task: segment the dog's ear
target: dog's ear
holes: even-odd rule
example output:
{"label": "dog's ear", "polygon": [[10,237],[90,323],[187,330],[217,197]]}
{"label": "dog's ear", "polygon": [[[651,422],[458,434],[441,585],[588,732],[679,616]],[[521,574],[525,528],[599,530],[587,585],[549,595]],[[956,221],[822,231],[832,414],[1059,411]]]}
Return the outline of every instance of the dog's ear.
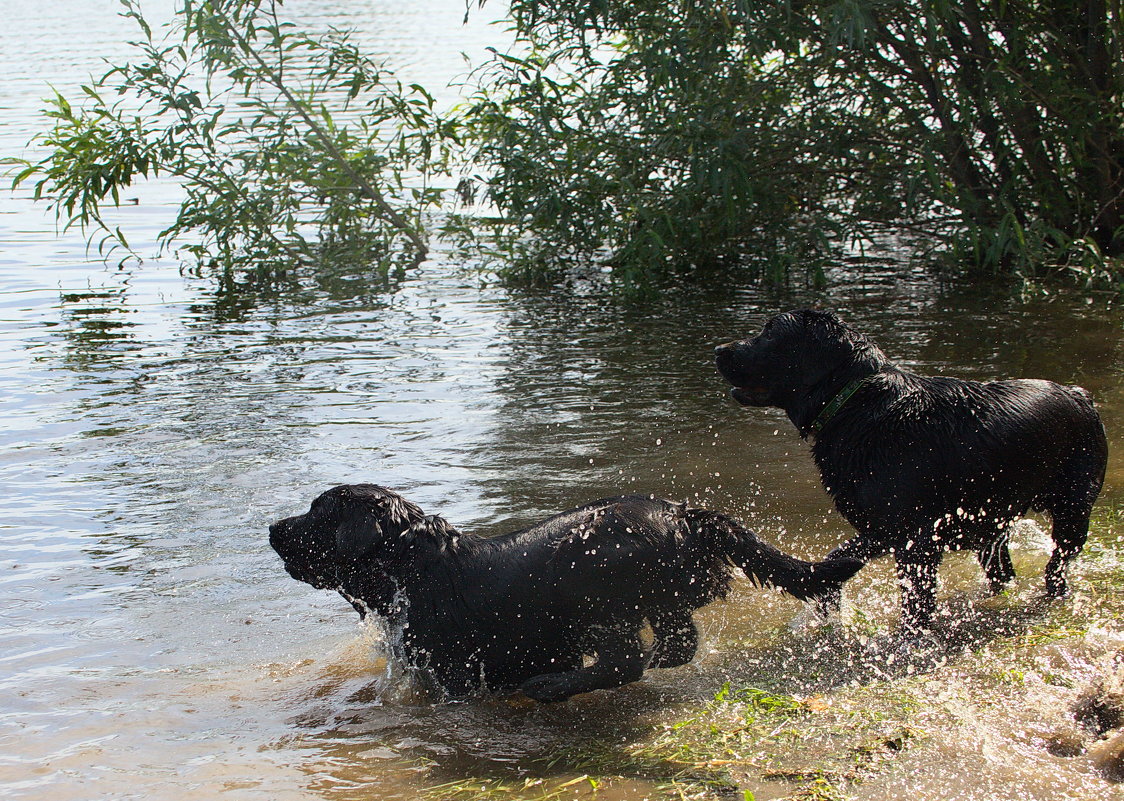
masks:
{"label": "dog's ear", "polygon": [[349,493],[346,489],[340,493],[342,518],[336,530],[336,554],[338,559],[353,560],[376,557],[394,559],[404,546],[417,520],[423,519],[419,512],[401,497],[386,491]]}
{"label": "dog's ear", "polygon": [[350,560],[373,557],[385,540],[384,530],[380,525],[380,515],[373,509],[362,507],[353,510],[338,526],[336,532],[336,556],[341,559]]}
{"label": "dog's ear", "polygon": [[807,310],[802,314],[804,329],[800,354],[800,370],[803,382],[807,386],[814,386],[841,367],[849,365],[857,359],[863,346],[868,344],[831,311]]}

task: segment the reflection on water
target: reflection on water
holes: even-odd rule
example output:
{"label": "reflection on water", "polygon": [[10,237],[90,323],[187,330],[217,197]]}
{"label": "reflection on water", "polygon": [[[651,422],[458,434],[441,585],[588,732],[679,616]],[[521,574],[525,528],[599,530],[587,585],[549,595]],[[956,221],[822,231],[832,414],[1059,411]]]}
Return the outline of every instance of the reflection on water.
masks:
{"label": "reflection on water", "polygon": [[[55,238],[51,221],[23,195],[0,199],[0,476],[6,509],[0,525],[0,781],[8,798],[415,798],[419,787],[470,777],[521,778],[582,772],[565,754],[596,743],[619,746],[643,738],[729,681],[800,694],[928,676],[940,692],[953,692],[960,672],[985,671],[987,648],[1059,613],[1036,606],[1047,536],[1031,522],[1016,536],[1014,557],[1022,579],[1011,598],[983,602],[978,570],[970,559],[950,558],[943,572],[946,629],[938,647],[911,660],[888,662],[878,633],[897,615],[889,568],[873,564],[848,587],[852,615],[867,621],[846,629],[789,627],[807,614],[792,600],[748,587],[701,613],[705,652],[693,666],[651,673],[642,683],[544,708],[513,697],[436,705],[413,694],[386,666],[375,628],[359,627],[344,601],[288,579],[266,542],[265,526],[335,483],[377,480],[464,528],[492,534],[596,497],[628,490],[691,499],[733,512],[797,555],[821,555],[848,532],[820,488],[805,447],[780,413],[736,408],[710,364],[713,345],[752,331],[772,312],[807,302],[836,307],[909,367],[967,377],[1032,376],[1081,383],[1097,396],[1114,447],[1120,446],[1122,316],[1115,307],[1057,295],[1023,300],[953,288],[892,271],[840,276],[826,294],[727,287],[717,279],[632,300],[600,294],[514,293],[485,285],[441,255],[395,287],[372,287],[361,274],[311,277],[269,299],[223,296],[161,259],[123,272],[91,262],[77,237]],[[921,753],[948,761],[945,773],[919,763],[863,790],[870,797],[897,798],[911,787],[955,797],[1112,797],[1110,788],[1077,763],[1053,759],[1032,742],[1041,713],[974,706],[957,695],[961,717],[949,724],[930,708],[935,744]],[[98,68],[97,56],[119,52],[124,29],[110,3],[0,1],[15,48],[0,50],[0,143],[8,153],[30,138],[45,78],[65,88]],[[452,76],[460,69],[458,51],[493,42],[501,34],[480,24],[460,30],[461,0],[338,5],[310,0],[296,11],[356,25],[411,71]],[[1107,629],[1083,651],[1056,654],[1070,677],[1089,678],[1115,635]],[[153,239],[173,190],[141,187],[142,204],[125,209]],[[655,790],[641,775],[600,797],[641,798]],[[1061,715],[1074,690],[1041,691],[1048,717]],[[1118,502],[1124,477],[1113,459],[1105,497]],[[1115,564],[1115,542],[1100,541],[1100,564]],[[1005,684],[969,684],[1003,696]]]}

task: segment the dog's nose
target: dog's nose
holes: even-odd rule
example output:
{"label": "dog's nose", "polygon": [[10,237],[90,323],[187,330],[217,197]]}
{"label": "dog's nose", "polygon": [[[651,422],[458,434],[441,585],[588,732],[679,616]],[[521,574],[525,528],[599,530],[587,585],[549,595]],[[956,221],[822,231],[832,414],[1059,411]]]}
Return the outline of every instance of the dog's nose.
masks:
{"label": "dog's nose", "polygon": [[715,361],[716,365],[720,370],[725,367],[729,367],[736,362],[736,342],[730,342],[715,347]]}

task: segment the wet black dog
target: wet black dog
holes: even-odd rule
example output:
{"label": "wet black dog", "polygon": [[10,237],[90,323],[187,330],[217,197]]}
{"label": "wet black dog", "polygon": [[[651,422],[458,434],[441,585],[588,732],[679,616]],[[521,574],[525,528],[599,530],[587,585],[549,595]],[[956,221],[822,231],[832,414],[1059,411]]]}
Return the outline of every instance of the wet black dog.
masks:
{"label": "wet black dog", "polygon": [[[440,517],[429,516],[400,496],[374,484],[333,487],[314,500],[309,512],[271,525],[270,540],[291,576],[319,588],[337,590],[364,616],[368,611],[388,619],[395,656],[408,665],[426,671],[447,694],[458,697],[480,688],[517,688],[538,701],[560,701],[578,693],[638,681],[646,667],[674,667],[694,657],[698,637],[691,613],[727,593],[734,564],[756,582],[777,586],[804,600],[834,591],[863,564],[853,559],[815,565],[784,555],[726,516],[646,496],[629,496],[598,501],[555,516],[532,527],[493,539],[461,534]],[[652,646],[644,648],[640,636],[646,620],[655,636]],[[584,667],[587,655],[597,661]]]}
{"label": "wet black dog", "polygon": [[1031,508],[1051,514],[1055,548],[1046,570],[1047,593],[1056,597],[1067,592],[1066,567],[1084,546],[1091,509],[1103,483],[1108,450],[1103,427],[1087,391],[1042,380],[980,382],[916,375],[898,368],[868,339],[827,311],[798,310],[773,317],[757,337],[717,347],[718,372],[733,386],[733,398],[745,405],[783,408],[802,436],[813,438],[812,454],[838,510],[860,533],[828,555],[868,560],[892,552],[903,586],[903,621],[908,628],[928,625],[934,610],[936,571],[943,550],[975,549],[994,592],[1015,577],[1007,546],[1008,525]]}

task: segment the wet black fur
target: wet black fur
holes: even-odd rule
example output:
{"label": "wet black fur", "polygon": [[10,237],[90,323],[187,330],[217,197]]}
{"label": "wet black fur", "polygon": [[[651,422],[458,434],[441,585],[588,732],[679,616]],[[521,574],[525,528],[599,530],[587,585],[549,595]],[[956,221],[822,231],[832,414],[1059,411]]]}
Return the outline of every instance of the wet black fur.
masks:
{"label": "wet black fur", "polygon": [[[724,515],[642,495],[605,499],[557,515],[529,528],[492,539],[460,533],[442,518],[427,515],[395,492],[370,484],[334,487],[314,500],[309,512],[271,525],[270,540],[291,576],[319,588],[338,590],[363,615],[369,611],[388,619],[397,658],[428,673],[445,692],[457,697],[481,688],[518,688],[539,701],[561,701],[577,693],[638,681],[646,667],[674,667],[694,657],[698,637],[691,613],[728,592],[733,566],[741,567],[753,581],[777,586],[802,599],[834,591],[863,564],[853,559],[817,565],[788,557]],[[645,649],[640,636],[646,620],[654,634],[654,644]],[[596,658],[592,665],[583,666],[583,656]]]}
{"label": "wet black fur", "polygon": [[[918,375],[896,367],[870,340],[827,311],[797,310],[773,317],[758,336],[717,347],[718,372],[734,387],[732,394],[743,405],[780,407],[804,437],[813,436],[812,452],[824,485],[842,514],[860,533],[828,555],[868,560],[892,552],[902,581],[904,623],[912,627],[928,625],[934,610],[936,568],[944,550],[974,549],[995,592],[1015,577],[1007,546],[1008,524],[1031,509],[1050,513],[1055,549],[1046,569],[1046,588],[1051,597],[1067,592],[1066,567],[1085,544],[1091,509],[1103,483],[1107,458],[1106,434],[1087,391],[1042,380],[971,381]],[[872,376],[814,436],[813,420],[850,381]]]}

